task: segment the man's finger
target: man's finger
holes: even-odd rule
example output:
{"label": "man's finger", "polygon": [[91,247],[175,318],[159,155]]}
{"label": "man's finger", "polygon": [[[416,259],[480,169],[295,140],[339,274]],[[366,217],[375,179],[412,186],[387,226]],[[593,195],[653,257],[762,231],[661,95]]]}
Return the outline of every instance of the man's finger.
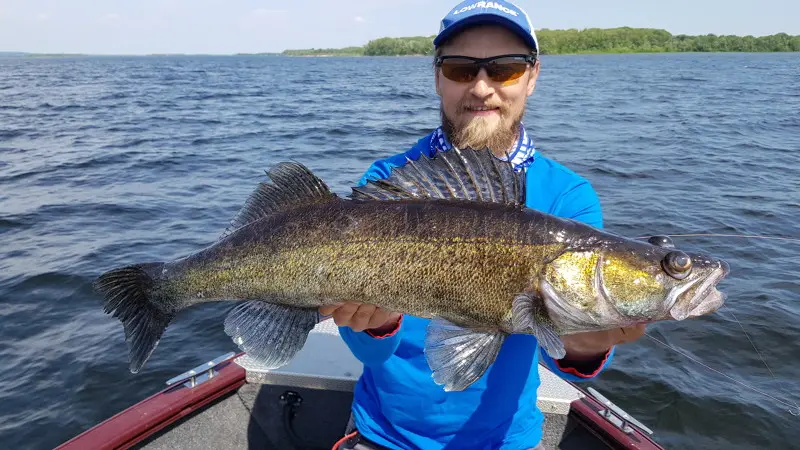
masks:
{"label": "man's finger", "polygon": [[344,304],[342,303],[335,303],[337,304],[325,305],[320,307],[319,310],[320,314],[324,316],[328,316],[332,314],[338,308]]}
{"label": "man's finger", "polygon": [[390,317],[390,313],[380,308],[376,308],[369,321],[367,328],[370,329],[381,327],[383,325],[388,321]]}
{"label": "man's finger", "polygon": [[376,308],[375,305],[363,304],[358,307],[357,311],[353,315],[349,325],[354,331],[359,332],[367,329],[370,319],[374,313]]}
{"label": "man's finger", "polygon": [[620,344],[634,341],[638,339],[645,333],[646,329],[646,325],[643,324],[634,326],[631,327],[621,328],[621,334],[618,340]]}
{"label": "man's finger", "polygon": [[359,305],[354,303],[345,303],[345,304],[336,309],[332,314],[335,322],[338,326],[349,326],[352,318],[358,309]]}

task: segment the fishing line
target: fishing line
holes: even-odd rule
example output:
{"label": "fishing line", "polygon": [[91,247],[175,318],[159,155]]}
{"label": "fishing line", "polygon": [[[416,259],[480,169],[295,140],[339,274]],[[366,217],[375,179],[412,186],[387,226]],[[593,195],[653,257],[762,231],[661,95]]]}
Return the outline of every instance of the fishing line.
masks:
{"label": "fishing line", "polygon": [[745,383],[727,375],[709,366],[688,354],[654,337],[648,333],[645,333],[646,336],[663,346],[684,356],[696,363],[720,375],[741,386],[745,387],[774,400],[775,401],[789,407],[788,413],[794,416],[800,416],[800,410],[795,409],[797,406],[780,399],[757,388],[750,386]]}
{"label": "fishing line", "polygon": [[[738,319],[730,308],[728,308],[731,315],[734,319],[739,325],[743,332],[765,366],[776,383],[782,386],[780,387],[785,390],[783,385],[778,381],[773,372],[767,364],[765,359],[759,350],[758,350],[750,336],[744,328],[742,323]],[[800,412],[800,406],[795,402],[796,411]],[[723,305],[724,307],[728,305]]]}
{"label": "fishing line", "polygon": [[[676,237],[729,237],[750,238],[754,239],[779,240],[800,243],[800,238],[796,238],[775,236],[748,235],[742,234],[730,234],[708,233],[694,233],[692,234],[671,234],[661,235],[659,236]],[[641,236],[634,239],[647,239],[652,236]]]}
{"label": "fishing line", "polygon": [[[788,412],[794,416],[800,416],[800,407],[795,401],[794,405],[789,403],[727,375],[707,365],[686,353],[663,342],[649,334],[645,333],[647,337],[663,346],[680,354],[700,365],[716,373],[733,382],[774,400],[789,407]],[[676,237],[733,237],[755,239],[776,240],[800,243],[800,238],[738,234],[710,233],[688,233],[686,234],[668,234],[659,236]],[[734,313],[730,311],[732,317],[737,322],[752,346],[776,383],[780,384],[761,353],[755,345],[752,339]],[[641,236],[634,239],[648,239],[653,236]]]}

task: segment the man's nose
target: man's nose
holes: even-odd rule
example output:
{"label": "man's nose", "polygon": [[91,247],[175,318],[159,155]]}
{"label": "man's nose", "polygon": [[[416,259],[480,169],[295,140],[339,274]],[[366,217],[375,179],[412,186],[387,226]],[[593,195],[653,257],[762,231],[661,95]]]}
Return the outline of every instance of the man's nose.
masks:
{"label": "man's nose", "polygon": [[471,90],[472,94],[480,98],[485,98],[495,93],[495,89],[494,89],[486,71],[484,68],[481,68],[474,82],[473,86]]}

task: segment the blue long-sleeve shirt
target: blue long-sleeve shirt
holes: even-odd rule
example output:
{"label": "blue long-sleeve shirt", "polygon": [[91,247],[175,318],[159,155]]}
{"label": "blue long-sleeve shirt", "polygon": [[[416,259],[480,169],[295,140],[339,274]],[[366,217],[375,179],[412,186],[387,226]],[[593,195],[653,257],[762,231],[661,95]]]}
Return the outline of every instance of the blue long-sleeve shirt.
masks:
{"label": "blue long-sleeve shirt", "polygon": [[[614,351],[613,347],[595,373],[582,374],[571,368],[563,368],[541,349],[535,337],[530,335],[511,335],[507,337],[495,361],[481,378],[462,392],[447,392],[433,381],[423,350],[428,319],[404,315],[395,331],[383,336],[375,336],[367,332],[355,332],[348,327],[339,327],[340,334],[353,353],[364,365],[363,372],[356,385],[352,410],[356,427],[365,438],[389,448],[452,449],[460,448],[523,449],[536,446],[541,441],[544,416],[536,406],[537,390],[539,386],[538,364],[539,358],[555,373],[567,380],[580,381],[594,377],[610,364]],[[588,181],[556,162],[537,154],[526,172],[526,206],[548,213],[581,221],[602,228],[602,216],[599,199]],[[367,171],[361,181],[388,178],[392,168],[404,165],[407,158],[417,160],[422,153],[432,157],[430,142],[432,135],[427,135],[407,152],[377,161]]]}

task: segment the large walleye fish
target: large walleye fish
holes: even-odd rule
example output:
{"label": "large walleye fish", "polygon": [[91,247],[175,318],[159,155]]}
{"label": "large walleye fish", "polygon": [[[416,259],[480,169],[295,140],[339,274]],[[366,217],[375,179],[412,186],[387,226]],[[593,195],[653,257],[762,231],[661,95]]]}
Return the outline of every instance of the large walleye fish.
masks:
{"label": "large walleye fish", "polygon": [[170,321],[180,310],[209,301],[241,301],[224,320],[225,331],[244,352],[272,369],[287,364],[304,344],[309,332],[319,320],[318,307],[336,302],[357,301],[424,318],[430,318],[424,350],[435,381],[449,390],[464,390],[490,367],[508,333],[533,334],[548,354],[558,359],[566,354],[559,336],[662,320],[681,320],[710,313],[722,306],[725,297],[715,287],[730,271],[725,261],[705,255],[678,251],[669,243],[652,243],[627,238],[580,223],[526,208],[524,175],[486,151],[452,150],[393,169],[391,177],[354,188],[347,199],[331,193],[325,183],[299,163],[281,163],[268,171],[272,183],[260,183],[225,234],[213,245],[176,261],[143,263],[109,271],[98,278],[94,285],[105,297],[105,311],[122,321],[129,350],[131,372],[138,372],[154,350]]}

